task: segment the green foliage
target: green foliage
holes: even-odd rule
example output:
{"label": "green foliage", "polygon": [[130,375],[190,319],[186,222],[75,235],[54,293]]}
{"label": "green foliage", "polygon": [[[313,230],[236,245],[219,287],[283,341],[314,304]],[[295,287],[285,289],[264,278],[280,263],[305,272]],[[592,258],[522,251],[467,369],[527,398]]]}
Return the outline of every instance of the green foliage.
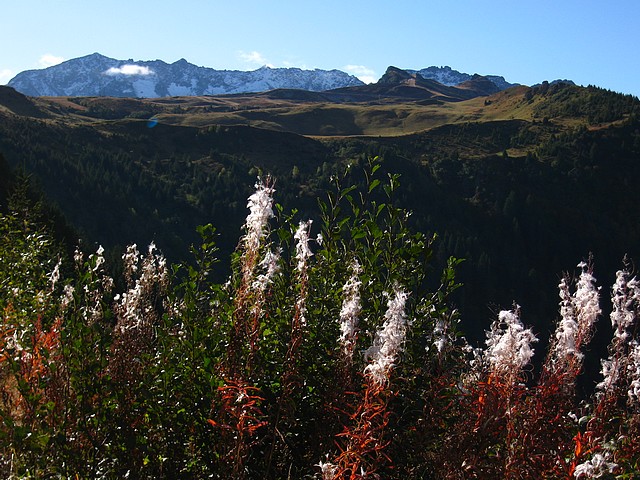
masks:
{"label": "green foliage", "polygon": [[[268,476],[310,475],[325,455],[350,461],[356,439],[377,439],[384,448],[359,453],[384,476],[439,477],[451,464],[442,460],[453,446],[473,450],[475,422],[462,422],[467,411],[482,416],[480,399],[485,397],[504,408],[502,386],[483,381],[462,391],[460,380],[470,375],[457,329],[458,321],[473,344],[482,341],[490,308],[517,300],[536,332],[549,332],[557,308],[556,275],[591,250],[596,252],[597,270],[611,277],[624,253],[637,258],[640,239],[637,217],[640,142],[636,99],[591,87],[544,85],[526,92],[535,119],[461,122],[406,136],[314,139],[242,126],[191,128],[158,124],[154,129],[135,119],[72,126],[57,121],[7,115],[0,124],[0,148],[10,164],[27,170],[87,240],[105,242],[108,258],[117,258],[127,244],[156,242],[172,261],[183,261],[189,244],[202,240],[191,261],[174,268],[171,287],[157,285],[142,296],[146,312],[135,336],[124,336],[120,328],[127,316],[123,301],[141,280],[112,265],[113,287],[99,254],[71,261],[57,244],[61,223],[45,207],[34,208],[25,192],[14,195],[2,222],[0,254],[3,360],[0,364],[3,391],[1,443],[6,460],[2,468],[14,475],[123,476],[129,471],[148,478],[202,478],[208,474],[235,477],[263,472]],[[562,434],[548,426],[544,401],[555,401],[563,395],[551,389],[538,394],[523,388],[507,398],[523,403],[515,414],[521,428],[499,416],[486,425],[501,432],[477,447],[478,472],[500,472],[508,438],[523,438],[510,459],[534,450],[531,438],[561,438],[567,459],[576,446],[569,443],[578,430],[565,417]],[[412,322],[388,392],[367,388],[362,353],[374,340],[396,286],[409,293],[407,305]],[[251,184],[263,170],[272,172],[280,206],[246,278],[243,274],[244,246],[234,250]],[[346,363],[338,341],[344,288],[356,269],[361,283],[361,323],[352,361]],[[322,233],[322,243],[310,243],[313,254],[303,272],[297,270],[296,237],[301,220],[314,219],[310,236]],[[263,293],[252,287],[249,279],[267,273],[262,262],[268,252],[280,252],[279,270]],[[81,99],[98,116],[113,118],[130,111],[130,105]],[[585,360],[585,385],[592,385],[600,367],[595,354]],[[369,432],[354,419],[357,412],[384,420]],[[0,162],[0,206],[9,205],[4,192],[11,185]],[[621,445],[627,453],[621,470],[634,470],[633,445]],[[596,335],[592,352],[605,353],[607,335]],[[140,262],[160,268],[154,255],[141,255]],[[50,282],[59,259],[61,280]],[[17,356],[14,332],[22,342]]]}
{"label": "green foliage", "polygon": [[[431,295],[425,294],[432,239],[408,231],[406,212],[392,205],[399,176],[380,177],[381,162],[373,158],[363,169],[367,189],[344,188],[336,177],[336,190],[321,204],[320,235],[315,242],[302,239],[297,213],[285,216],[279,206],[281,225],[266,236],[255,258],[241,239],[231,280],[223,285],[214,280],[218,259],[213,226],[200,226],[201,246],[193,249],[195,262],[173,268],[174,288],[164,293],[162,263],[152,250],[144,257],[131,246],[124,255],[123,280],[115,282],[126,290],[114,296],[112,279],[105,274],[102,249],[86,258],[77,250],[74,270],[51,287],[52,253],[43,236],[15,228],[29,222],[3,216],[3,272],[16,272],[3,286],[3,394],[3,454],[12,460],[2,465],[8,475],[37,476],[123,477],[134,473],[139,478],[200,478],[211,475],[254,476],[261,472],[270,477],[311,475],[318,460],[334,448],[334,439],[348,420],[343,414],[358,398],[346,401],[343,390],[362,391],[361,378],[366,363],[359,353],[370,343],[385,314],[386,296],[400,285],[411,294],[410,310],[415,312],[414,338],[425,340],[432,312],[447,317],[446,296],[456,287],[451,269],[447,270],[441,289]],[[337,342],[344,284],[355,261],[361,265],[362,315],[353,361],[345,364]],[[263,291],[254,286],[262,267],[258,260],[268,251],[281,252],[277,273]],[[432,361],[422,347],[408,349],[400,370],[415,373]],[[415,402],[409,389],[403,394],[407,412]],[[314,254],[301,261],[303,248],[311,248]],[[30,344],[27,340],[33,330],[39,332]],[[15,331],[21,332],[12,343],[8,340]],[[30,362],[40,352],[37,363]]]}
{"label": "green foliage", "polygon": [[[40,377],[44,372],[54,377],[55,371],[50,368],[50,359],[47,344],[56,344],[58,326],[55,321],[57,306],[51,297],[59,292],[53,272],[60,272],[60,250],[44,226],[39,205],[34,205],[29,198],[27,182],[17,184],[9,198],[7,214],[0,214],[0,269],[2,276],[0,283],[0,310],[3,320],[0,329],[0,378],[3,406],[0,416],[3,427],[0,431],[0,443],[12,447],[3,452],[3,459],[10,458],[11,453],[24,454],[24,463],[22,473],[36,476],[46,468],[46,463],[41,459],[54,432],[47,427],[47,422],[56,415],[54,399],[48,398],[44,389],[46,384]],[[7,468],[5,461],[0,468]]]}
{"label": "green foliage", "polygon": [[[201,246],[191,248],[195,260],[169,269],[153,245],[142,255],[134,244],[126,249],[118,282],[106,274],[103,248],[87,256],[77,250],[72,261],[55,262],[62,257],[33,212],[38,211],[18,194],[11,200],[12,212],[1,217],[2,322],[0,326],[0,472],[7,478],[311,478],[319,474],[324,478],[497,478],[566,478],[589,467],[625,476],[639,464],[638,395],[634,387],[640,367],[636,320],[640,313],[637,282],[626,269],[619,273],[614,292],[616,335],[612,343],[608,371],[616,371],[589,403],[579,403],[575,392],[583,357],[598,311],[596,286],[589,267],[584,267],[575,294],[566,285],[559,323],[540,375],[530,375],[529,359],[513,361],[534,337],[519,323],[520,308],[501,313],[488,335],[487,349],[472,349],[457,328],[461,314],[451,306],[451,296],[459,287],[455,271],[464,264],[452,257],[434,280],[432,264],[436,237],[411,232],[408,214],[396,205],[400,176],[386,172],[380,158],[371,158],[333,178],[334,188],[320,204],[317,225],[278,205],[272,220],[272,181],[258,182],[227,282],[214,279],[219,263],[215,229],[210,224],[200,227]],[[590,315],[591,320],[571,344],[567,325]],[[510,215],[521,207],[517,194],[509,194],[500,215]]]}

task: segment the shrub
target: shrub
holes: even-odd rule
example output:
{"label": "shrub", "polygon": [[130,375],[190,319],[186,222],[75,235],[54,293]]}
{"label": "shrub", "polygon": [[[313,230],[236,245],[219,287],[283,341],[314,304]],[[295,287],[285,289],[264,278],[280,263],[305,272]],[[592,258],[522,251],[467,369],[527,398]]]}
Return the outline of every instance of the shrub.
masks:
{"label": "shrub", "polygon": [[393,206],[398,176],[382,179],[379,160],[371,159],[364,171],[367,186],[363,191],[341,186],[346,177],[334,179],[335,188],[320,205],[322,217],[313,221],[274,204],[277,184],[270,178],[258,182],[248,201],[249,211],[227,283],[211,281],[217,265],[214,228],[201,226],[202,245],[193,248],[194,262],[170,268],[153,245],[142,255],[134,244],[123,255],[122,279],[107,276],[102,248],[87,257],[78,249],[73,260],[65,261],[41,224],[27,219],[24,208],[0,217],[0,312],[0,430],[1,470],[3,477],[158,478],[596,478],[608,475],[629,479],[640,466],[640,351],[637,322],[640,286],[627,267],[619,272],[612,291],[614,339],[602,368],[603,378],[590,402],[578,402],[575,390],[588,343],[600,314],[599,290],[589,264],[582,264],[576,285],[567,278],[560,283],[559,319],[542,370],[536,374],[531,366],[536,336],[521,320],[527,316],[518,306],[500,312],[487,333],[486,348],[472,348],[457,330],[458,312],[449,304],[459,260],[451,259],[435,283],[430,262],[434,238],[409,231],[408,213]]}

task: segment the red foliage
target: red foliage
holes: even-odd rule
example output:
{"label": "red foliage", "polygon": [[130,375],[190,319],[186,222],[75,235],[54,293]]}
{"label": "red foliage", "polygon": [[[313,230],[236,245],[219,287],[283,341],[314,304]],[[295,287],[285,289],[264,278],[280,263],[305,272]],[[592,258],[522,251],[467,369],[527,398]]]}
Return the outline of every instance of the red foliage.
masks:
{"label": "red foliage", "polygon": [[244,478],[245,473],[244,466],[249,452],[258,430],[267,425],[260,405],[265,399],[259,395],[260,389],[246,384],[241,381],[228,381],[225,385],[218,388],[221,398],[218,420],[208,419],[209,423],[218,430],[225,441],[219,444],[227,446],[227,450],[221,454],[223,462],[230,467],[234,478]]}

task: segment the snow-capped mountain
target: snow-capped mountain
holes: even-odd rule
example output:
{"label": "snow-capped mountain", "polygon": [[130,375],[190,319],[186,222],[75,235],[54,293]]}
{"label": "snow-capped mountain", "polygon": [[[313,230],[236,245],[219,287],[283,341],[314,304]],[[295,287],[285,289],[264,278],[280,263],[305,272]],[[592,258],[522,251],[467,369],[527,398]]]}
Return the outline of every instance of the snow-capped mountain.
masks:
{"label": "snow-capped mountain", "polygon": [[277,68],[263,67],[253,71],[218,70],[196,66],[182,59],[170,64],[160,60],[148,61],[118,60],[96,53],[70,60],[49,68],[21,72],[7,84],[23,94],[31,96],[102,96],[147,98],[173,96],[190,96],[228,94],[266,91],[278,88],[301,89],[312,91],[321,91],[350,86],[364,85],[358,78],[338,70],[304,70],[297,68]]}
{"label": "snow-capped mountain", "polygon": [[[103,96],[151,98],[155,97],[212,95],[260,92],[276,89],[298,89],[316,92],[365,85],[358,78],[339,70],[304,70],[297,68],[272,68],[265,66],[253,71],[219,70],[194,65],[182,59],[170,64],[160,60],[148,61],[118,60],[96,53],[70,60],[48,68],[21,72],[7,84],[27,96]],[[420,70],[404,70],[412,74],[419,74],[422,78],[435,81],[446,86],[458,86],[479,77],[448,68],[431,66]],[[500,91],[515,85],[508,82],[501,76],[490,75],[482,77],[492,82]]]}
{"label": "snow-capped mountain", "polygon": [[[448,66],[441,67],[431,66],[420,70],[406,70],[411,73],[418,73],[422,78],[433,80],[448,86],[456,86],[473,79],[475,75],[460,72]],[[490,75],[484,75],[485,78],[489,80],[497,86],[500,91],[516,85],[508,82],[502,76]]]}

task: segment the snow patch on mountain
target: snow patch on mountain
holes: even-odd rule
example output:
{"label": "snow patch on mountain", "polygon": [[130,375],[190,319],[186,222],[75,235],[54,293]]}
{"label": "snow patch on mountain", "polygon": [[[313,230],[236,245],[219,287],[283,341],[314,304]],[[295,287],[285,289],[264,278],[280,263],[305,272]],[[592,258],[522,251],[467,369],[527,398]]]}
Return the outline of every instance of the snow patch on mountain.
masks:
{"label": "snow patch on mountain", "polygon": [[132,83],[132,87],[136,97],[145,98],[153,98],[158,97],[155,90],[156,83],[155,83],[154,79],[146,78],[137,78]]}

